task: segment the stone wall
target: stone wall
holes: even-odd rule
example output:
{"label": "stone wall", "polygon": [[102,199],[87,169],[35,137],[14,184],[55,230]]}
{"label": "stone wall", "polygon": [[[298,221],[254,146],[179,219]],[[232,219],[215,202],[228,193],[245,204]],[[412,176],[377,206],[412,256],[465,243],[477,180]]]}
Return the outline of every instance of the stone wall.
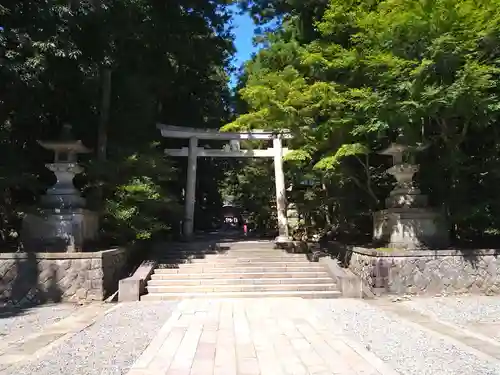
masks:
{"label": "stone wall", "polygon": [[19,304],[31,304],[35,303],[69,301],[102,301],[118,289],[118,283],[126,263],[127,254],[125,249],[114,249],[105,251],[73,253],[0,253],[0,303]]}
{"label": "stone wall", "polygon": [[350,251],[346,262],[351,270],[376,292],[380,293],[401,294],[414,294],[429,295],[459,293],[475,293],[500,294],[500,250],[469,250],[465,251],[449,250],[429,250],[385,252],[361,248],[355,248]]}

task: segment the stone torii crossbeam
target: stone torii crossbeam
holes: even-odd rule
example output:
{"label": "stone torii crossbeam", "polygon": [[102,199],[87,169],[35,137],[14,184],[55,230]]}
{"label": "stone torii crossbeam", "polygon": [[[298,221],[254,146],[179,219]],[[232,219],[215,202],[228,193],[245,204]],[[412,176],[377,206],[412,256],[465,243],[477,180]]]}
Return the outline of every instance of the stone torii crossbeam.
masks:
{"label": "stone torii crossbeam", "polygon": [[[287,214],[286,190],[283,166],[283,157],[291,151],[283,147],[282,140],[293,138],[288,132],[278,134],[274,131],[258,130],[239,132],[222,132],[218,130],[180,127],[168,125],[158,124],[157,127],[165,138],[189,139],[189,147],[177,149],[166,149],[164,154],[174,157],[187,157],[188,161],[183,232],[188,239],[193,233],[197,163],[197,157],[216,157],[231,158],[235,157],[258,158],[274,158],[278,228],[279,234],[275,242],[282,243],[290,242]],[[273,140],[273,147],[261,150],[250,150],[240,149],[240,140]],[[198,148],[198,140],[210,140],[229,141],[222,150]]]}

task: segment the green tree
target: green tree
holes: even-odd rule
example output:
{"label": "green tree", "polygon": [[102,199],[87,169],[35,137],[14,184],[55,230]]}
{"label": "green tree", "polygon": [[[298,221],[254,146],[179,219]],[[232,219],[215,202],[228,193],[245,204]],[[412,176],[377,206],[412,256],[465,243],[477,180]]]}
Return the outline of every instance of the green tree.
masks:
{"label": "green tree", "polygon": [[[243,98],[250,108],[226,129],[272,127],[276,129],[290,129],[296,136],[295,145],[299,150],[289,157],[296,163],[312,163],[315,169],[322,171],[327,190],[334,186],[337,202],[353,202],[352,194],[362,197],[363,204],[351,205],[350,212],[337,213],[337,222],[345,222],[346,215],[359,217],[381,206],[380,200],[387,194],[388,180],[382,171],[388,166],[384,160],[373,153],[397,137],[403,137],[408,144],[425,143],[431,146],[420,158],[422,172],[419,180],[435,204],[444,204],[457,236],[461,238],[487,231],[494,232],[500,227],[493,213],[497,212],[496,173],[497,126],[499,105],[498,88],[499,2],[494,0],[480,2],[449,0],[426,1],[390,0],[369,2],[330,0],[325,12],[310,22],[317,32],[317,38],[307,41],[297,30],[297,25],[286,20],[301,12],[301,6],[288,2],[282,26],[267,38],[269,45],[247,66],[247,85],[240,91]],[[470,199],[471,192],[483,192],[480,197]]]}
{"label": "green tree", "polygon": [[[3,189],[0,195],[1,233],[5,241],[19,230],[19,218],[26,206],[31,206],[52,178],[44,169],[42,160],[50,160],[51,156],[41,150],[34,141],[57,137],[63,122],[72,123],[76,137],[105,156],[98,159],[92,154],[88,160],[87,176],[79,185],[84,185],[91,205],[104,213],[104,238],[114,243],[139,238],[146,238],[177,225],[185,170],[184,162],[165,160],[161,149],[170,145],[161,138],[155,122],[171,123],[182,126],[216,127],[229,120],[230,93],[227,83],[230,58],[233,51],[232,38],[228,25],[230,0],[177,0],[165,2],[152,2],[144,0],[72,1],[46,0],[42,2],[6,0],[0,7],[2,28],[0,32],[0,141],[2,145],[0,165]],[[102,106],[107,71],[111,71],[109,113],[103,113]],[[93,193],[98,187],[102,194],[95,197]],[[174,141],[174,147],[183,147],[178,141]],[[204,181],[213,190],[213,182]]]}

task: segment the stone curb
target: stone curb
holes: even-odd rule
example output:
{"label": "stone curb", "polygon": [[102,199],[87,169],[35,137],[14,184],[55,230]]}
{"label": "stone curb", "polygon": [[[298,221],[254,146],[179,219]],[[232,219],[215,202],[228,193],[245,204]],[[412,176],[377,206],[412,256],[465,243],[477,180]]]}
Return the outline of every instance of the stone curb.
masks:
{"label": "stone curb", "polygon": [[156,261],[147,260],[142,262],[132,276],[119,280],[118,297],[118,302],[132,302],[140,300],[140,296],[144,294],[147,282],[149,280],[157,265]]}
{"label": "stone curb", "polygon": [[375,297],[371,290],[366,284],[362,282],[361,278],[356,275],[351,271],[347,269],[344,269],[339,266],[337,261],[329,257],[321,257],[318,262],[323,265],[324,265],[330,275],[336,282],[343,297],[348,298],[360,298],[371,299]]}
{"label": "stone curb", "polygon": [[120,306],[116,305],[110,308],[106,305],[102,304],[91,304],[61,320],[54,323],[38,332],[24,338],[19,341],[17,340],[6,343],[0,347],[0,364],[11,366],[41,358],[50,351],[64,342],[69,338],[96,322],[110,312]]}
{"label": "stone curb", "polygon": [[413,326],[430,334],[439,339],[447,341],[469,354],[490,362],[498,364],[500,357],[500,347],[498,343],[488,338],[484,338],[472,332],[466,330],[453,324],[436,320],[432,317],[405,307],[401,304],[384,300],[370,301],[371,305],[405,320],[405,323]]}
{"label": "stone curb", "polygon": [[158,355],[162,347],[165,343],[172,329],[182,315],[178,305],[169,318],[141,355],[135,362],[126,374],[128,375],[151,374],[156,373],[149,368],[151,364]]}

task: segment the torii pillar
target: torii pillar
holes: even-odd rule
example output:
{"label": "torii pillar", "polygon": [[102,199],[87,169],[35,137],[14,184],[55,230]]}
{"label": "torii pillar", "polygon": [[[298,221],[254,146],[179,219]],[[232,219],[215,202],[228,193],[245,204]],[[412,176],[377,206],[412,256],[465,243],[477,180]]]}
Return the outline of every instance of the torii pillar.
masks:
{"label": "torii pillar", "polygon": [[198,139],[192,136],[189,140],[188,158],[187,175],[185,197],[183,231],[184,236],[189,239],[193,236],[194,228],[194,219],[196,196],[196,185],[197,163],[197,156]]}
{"label": "torii pillar", "polygon": [[[188,161],[187,172],[187,179],[185,193],[185,206],[183,226],[183,233],[186,238],[192,238],[194,231],[194,222],[197,161],[197,157],[216,157],[228,158],[238,157],[273,158],[275,170],[276,198],[278,226],[279,234],[275,241],[279,244],[286,244],[291,242],[288,225],[285,179],[283,168],[283,156],[291,150],[282,147],[282,138],[291,138],[291,134],[276,135],[273,131],[259,130],[231,133],[208,129],[189,128],[157,124],[164,137],[171,138],[189,139],[189,148],[171,149],[164,150],[167,156],[187,157]],[[198,147],[198,139],[205,140],[226,140],[237,144],[242,140],[273,140],[273,148],[261,150],[253,150],[229,149],[218,150],[206,149]]]}
{"label": "torii pillar", "polygon": [[282,138],[279,136],[273,138],[274,162],[275,177],[276,197],[278,232],[278,236],[276,239],[276,243],[286,243],[290,241],[287,213],[287,209],[286,190],[283,166],[283,155]]}

